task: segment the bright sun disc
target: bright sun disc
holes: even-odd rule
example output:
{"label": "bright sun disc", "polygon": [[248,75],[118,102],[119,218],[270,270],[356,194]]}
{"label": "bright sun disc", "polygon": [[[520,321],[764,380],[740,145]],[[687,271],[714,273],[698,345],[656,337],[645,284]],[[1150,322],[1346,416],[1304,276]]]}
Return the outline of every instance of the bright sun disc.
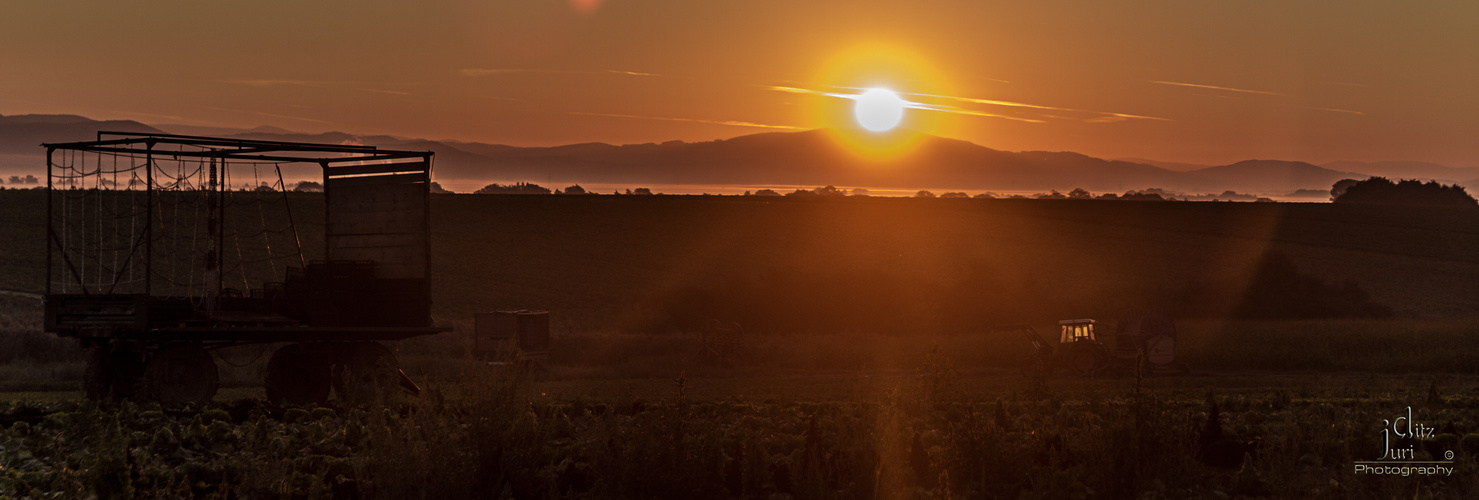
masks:
{"label": "bright sun disc", "polygon": [[856,98],[854,113],[858,123],[864,128],[873,132],[883,132],[894,128],[901,122],[906,102],[893,91],[879,88],[873,88],[864,92]]}

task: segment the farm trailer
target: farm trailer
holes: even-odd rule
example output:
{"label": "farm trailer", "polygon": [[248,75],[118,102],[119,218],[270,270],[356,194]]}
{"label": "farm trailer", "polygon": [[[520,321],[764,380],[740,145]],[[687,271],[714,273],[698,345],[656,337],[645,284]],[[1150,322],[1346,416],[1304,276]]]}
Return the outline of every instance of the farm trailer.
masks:
{"label": "farm trailer", "polygon": [[[48,179],[45,330],[76,340],[89,350],[83,388],[89,398],[130,397],[154,398],[167,405],[208,402],[217,391],[219,374],[210,351],[231,346],[286,343],[274,351],[267,365],[265,385],[269,400],[297,404],[326,401],[331,389],[347,403],[369,402],[398,386],[414,393],[419,390],[399,369],[391,351],[382,343],[448,331],[433,324],[430,313],[429,191],[433,152],[387,150],[366,146],[230,139],[179,135],[99,132],[96,141],[46,144]],[[317,165],[310,178],[322,182],[322,258],[309,259],[298,226],[304,221],[295,221],[292,203],[318,203],[317,199],[292,194],[282,170]]]}

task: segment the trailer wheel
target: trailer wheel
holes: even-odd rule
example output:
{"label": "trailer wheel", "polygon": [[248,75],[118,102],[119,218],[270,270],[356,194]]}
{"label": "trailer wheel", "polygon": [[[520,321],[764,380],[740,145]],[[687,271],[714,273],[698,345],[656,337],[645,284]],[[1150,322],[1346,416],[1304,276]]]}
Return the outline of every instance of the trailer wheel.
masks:
{"label": "trailer wheel", "polygon": [[332,378],[334,391],[342,401],[352,404],[368,404],[383,400],[390,395],[401,382],[401,375],[396,358],[388,348],[378,342],[356,342],[348,345],[338,363],[334,365]]}
{"label": "trailer wheel", "polygon": [[113,398],[126,398],[134,395],[139,385],[145,369],[136,348],[130,344],[103,343],[90,349],[84,372],[83,383],[84,393],[88,399],[97,400]]}
{"label": "trailer wheel", "polygon": [[187,404],[203,405],[211,401],[218,389],[219,375],[214,361],[209,353],[198,343],[173,343],[167,345],[151,356],[145,370],[145,378],[153,394],[164,406],[181,406]]}
{"label": "trailer wheel", "polygon": [[297,405],[326,402],[328,398],[330,387],[330,364],[323,352],[308,345],[299,343],[288,345],[278,349],[268,363],[265,384],[267,399],[273,402]]}

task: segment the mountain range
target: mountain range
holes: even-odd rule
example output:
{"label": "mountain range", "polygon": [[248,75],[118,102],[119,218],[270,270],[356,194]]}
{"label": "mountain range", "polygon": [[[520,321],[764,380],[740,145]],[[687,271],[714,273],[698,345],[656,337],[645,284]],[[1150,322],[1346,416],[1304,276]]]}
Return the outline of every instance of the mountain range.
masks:
{"label": "mountain range", "polygon": [[40,143],[94,140],[98,130],[214,136],[262,140],[370,145],[385,148],[435,151],[437,179],[497,182],[528,181],[559,187],[572,183],[782,186],[835,185],[848,187],[1015,191],[1069,190],[1080,187],[1095,192],[1118,192],[1155,188],[1184,193],[1218,193],[1226,191],[1283,197],[1302,189],[1312,198],[1341,179],[1374,176],[1436,180],[1470,186],[1479,185],[1479,167],[1460,168],[1420,162],[1334,162],[1321,165],[1295,161],[1247,160],[1228,165],[1208,166],[1137,159],[1107,160],[1070,152],[1002,151],[959,140],[922,135],[908,155],[888,160],[871,160],[845,150],[828,130],[763,133],[707,142],[671,142],[625,145],[589,143],[550,147],[528,147],[331,132],[311,134],[270,127],[244,129],[144,123],[123,120],[99,121],[73,115],[0,116],[0,173],[41,173],[44,153]]}

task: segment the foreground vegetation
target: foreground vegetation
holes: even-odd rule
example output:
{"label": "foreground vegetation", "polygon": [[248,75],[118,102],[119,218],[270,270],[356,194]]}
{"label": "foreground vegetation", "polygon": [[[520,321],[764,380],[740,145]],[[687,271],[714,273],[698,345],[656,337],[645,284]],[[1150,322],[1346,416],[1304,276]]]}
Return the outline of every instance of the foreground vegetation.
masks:
{"label": "foreground vegetation", "polygon": [[[910,376],[891,380],[882,391],[832,392],[832,397],[763,398],[696,396],[692,388],[716,381],[678,376],[651,399],[625,391],[593,396],[560,384],[531,384],[470,366],[461,384],[435,388],[419,401],[364,408],[340,407],[281,408],[252,400],[224,401],[203,409],[171,410],[129,403],[25,402],[0,404],[0,494],[32,498],[100,496],[270,498],[654,498],[1210,498],[1271,496],[1313,498],[1470,497],[1479,492],[1479,381],[1471,377],[1347,377],[1299,386],[1268,387],[1271,380],[1191,382],[1175,378],[1092,381],[1054,380],[1038,385],[1002,381],[995,391],[964,383],[943,357],[928,356]],[[1414,420],[1444,431],[1416,445],[1418,459],[1433,459],[1453,450],[1454,473],[1448,476],[1374,476],[1353,474],[1353,462],[1380,456],[1382,422],[1403,414],[1412,405]],[[1207,465],[1210,402],[1215,402],[1225,440],[1259,443],[1229,464]]]}

